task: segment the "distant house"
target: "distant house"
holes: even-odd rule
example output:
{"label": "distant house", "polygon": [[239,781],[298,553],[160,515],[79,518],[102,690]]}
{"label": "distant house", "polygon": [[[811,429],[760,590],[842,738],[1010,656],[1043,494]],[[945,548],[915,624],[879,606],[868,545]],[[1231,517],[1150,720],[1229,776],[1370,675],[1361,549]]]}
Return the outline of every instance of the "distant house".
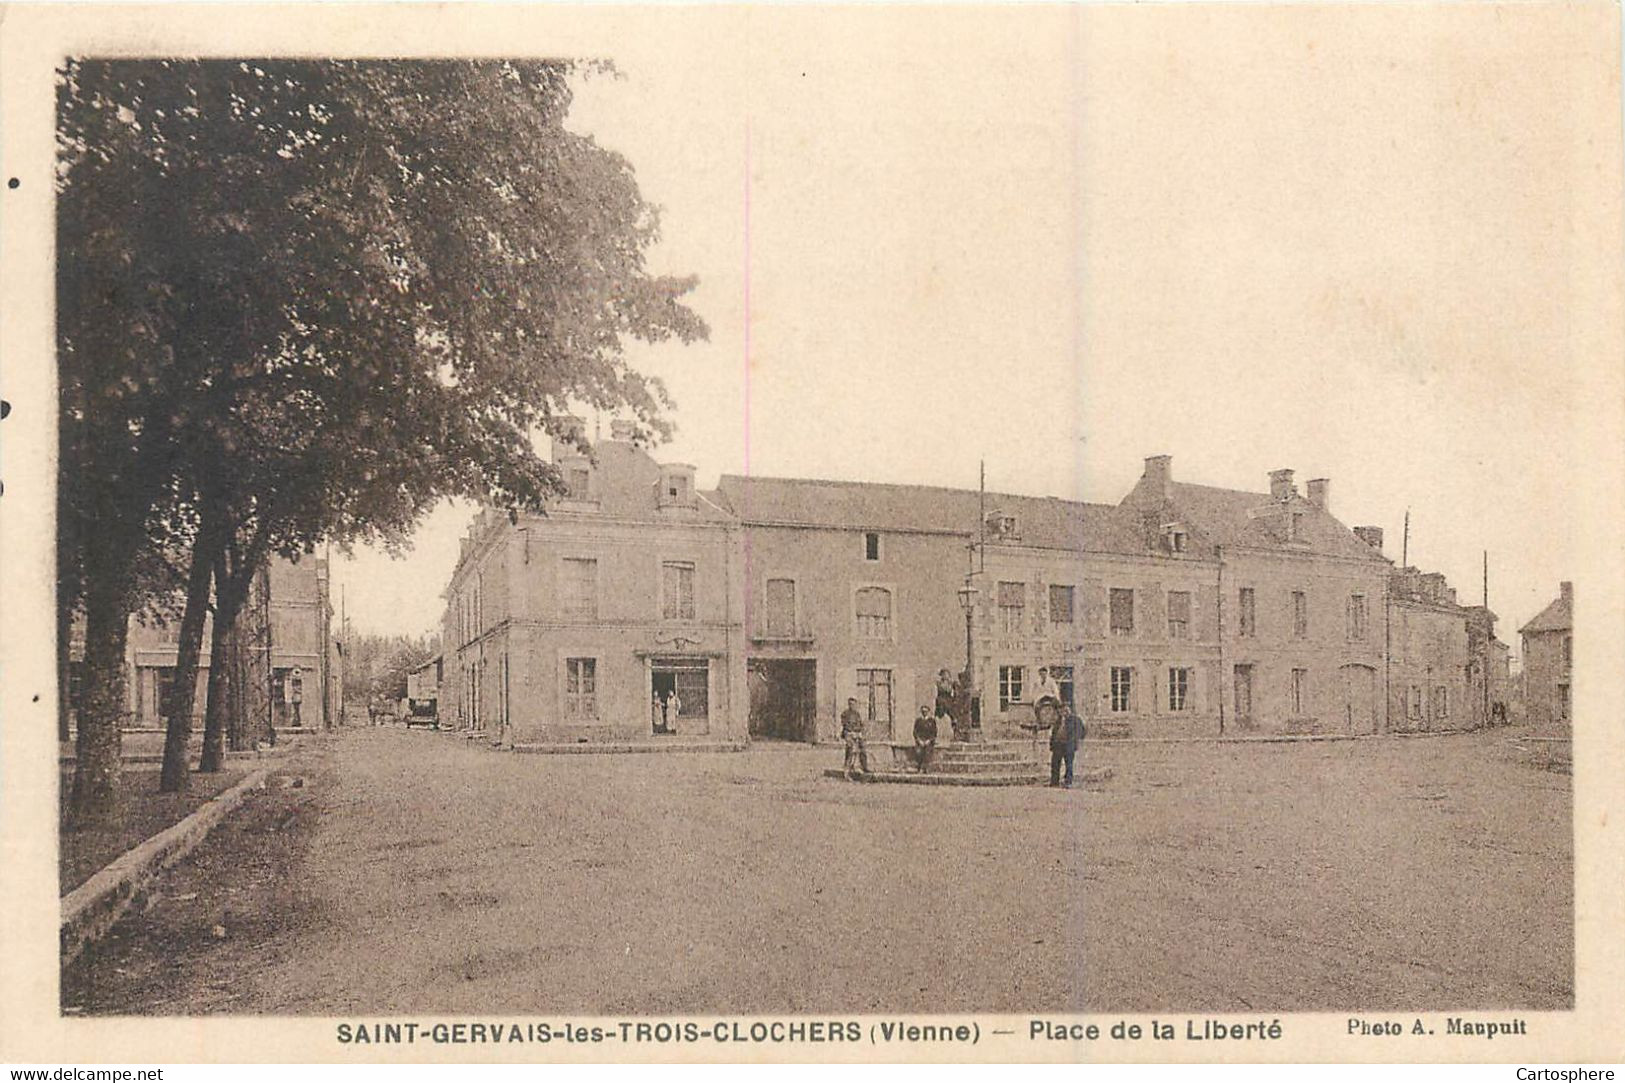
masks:
{"label": "distant house", "polygon": [[[273,557],[256,578],[239,620],[242,643],[237,678],[244,686],[247,708],[262,724],[269,704],[270,722],[277,730],[322,728],[331,717],[336,719],[338,655],[331,627],[332,610],[328,562],[312,556],[299,561]],[[170,620],[131,618],[126,647],[126,730],[158,730],[165,725],[179,653],[178,633],[183,599],[175,599]],[[206,712],[212,620],[206,618],[196,679],[193,712],[194,724],[200,726]],[[82,632],[77,627],[71,645],[67,710],[72,724],[83,654]]]}
{"label": "distant house", "polygon": [[1565,581],[1560,584],[1560,595],[1520,630],[1523,646],[1524,707],[1528,721],[1537,727],[1566,728],[1571,725],[1571,698],[1573,587],[1571,582]]}
{"label": "distant house", "polygon": [[421,717],[433,717],[436,713],[443,670],[443,656],[437,655],[409,671],[406,683],[406,696],[412,714]]}

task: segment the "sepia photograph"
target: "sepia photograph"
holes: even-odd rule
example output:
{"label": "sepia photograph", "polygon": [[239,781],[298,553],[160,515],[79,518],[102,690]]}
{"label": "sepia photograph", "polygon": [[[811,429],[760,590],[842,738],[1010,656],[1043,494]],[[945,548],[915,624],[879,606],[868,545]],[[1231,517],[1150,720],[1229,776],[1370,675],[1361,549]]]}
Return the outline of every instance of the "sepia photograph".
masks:
{"label": "sepia photograph", "polygon": [[[381,10],[375,38],[323,11],[303,42],[288,10],[140,9],[25,49],[12,19],[0,111],[28,122],[6,147],[10,248],[49,260],[5,279],[6,306],[38,326],[3,342],[8,500],[40,509],[6,591],[7,775],[8,908],[6,989],[26,988],[43,1033],[134,1063],[100,1020],[197,1021],[197,1048],[152,1058],[343,1060],[451,1042],[486,1058],[674,1059],[1266,1059],[1333,1060],[1620,1059],[1618,834],[1620,565],[1621,381],[1619,14],[1613,5],[1195,6],[900,7]],[[290,1053],[222,1037],[251,1019],[288,1029]],[[30,1041],[13,1018],[5,1060]]]}

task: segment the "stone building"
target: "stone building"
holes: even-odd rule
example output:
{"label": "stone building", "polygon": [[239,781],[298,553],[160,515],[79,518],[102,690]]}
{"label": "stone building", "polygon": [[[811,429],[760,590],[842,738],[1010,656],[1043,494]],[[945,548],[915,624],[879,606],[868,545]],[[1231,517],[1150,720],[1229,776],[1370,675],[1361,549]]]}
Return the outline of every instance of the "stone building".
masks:
{"label": "stone building", "polygon": [[[1274,471],[1267,491],[1238,491],[1174,481],[1170,457],[1152,456],[1136,486],[1116,505],[963,490],[802,479],[724,476],[714,493],[695,492],[692,466],[657,463],[617,429],[613,440],[559,457],[573,493],[536,518],[484,513],[476,523],[447,593],[442,717],[506,742],[656,738],[669,723],[678,733],[807,741],[834,740],[845,701],[856,698],[875,740],[906,740],[917,708],[934,704],[936,674],[972,667],[984,730],[993,737],[1017,737],[1031,721],[1039,670],[1046,669],[1096,734],[1189,736],[1264,733],[1373,733],[1459,722],[1469,717],[1469,613],[1421,573],[1392,576],[1379,528],[1348,528],[1331,514],[1328,480],[1316,479],[1300,495],[1290,470]],[[1423,687],[1423,716],[1406,719],[1411,684]],[[660,705],[678,691],[682,710],[664,721]]]}
{"label": "stone building", "polygon": [[541,515],[510,515],[487,509],[474,521],[448,588],[442,628],[443,670],[439,709],[442,722],[483,734],[496,743],[547,743],[689,737],[744,738],[743,577],[738,523],[711,494],[695,491],[693,466],[658,463],[632,443],[630,429],[618,423],[590,456],[562,443],[555,457],[571,491]]}
{"label": "stone building", "polygon": [[1469,648],[1469,623],[1467,611],[1457,603],[1456,594],[1441,574],[1408,567],[1395,569],[1390,577],[1389,642],[1389,714],[1393,731],[1414,732],[1460,728],[1467,722],[1482,722],[1482,704],[1468,694],[1473,655]]}
{"label": "stone building", "polygon": [[1121,504],[1158,523],[1167,549],[1213,555],[1217,619],[1217,724],[1221,733],[1375,733],[1384,729],[1384,603],[1388,562],[1371,542],[1380,532],[1351,530],[1331,514],[1329,480],[1310,480],[1305,494],[1298,493],[1291,469],[1271,472],[1268,492],[1239,491],[1174,481],[1168,456],[1149,457],[1142,478]]}
{"label": "stone building", "polygon": [[1572,670],[1573,587],[1570,581],[1560,583],[1560,595],[1521,629],[1524,706],[1527,720],[1537,728],[1567,730],[1572,724],[1571,676]]}
{"label": "stone building", "polygon": [[[331,634],[332,611],[328,561],[312,556],[296,562],[280,557],[269,559],[252,588],[238,625],[244,648],[243,670],[257,695],[245,697],[249,709],[262,717],[270,704],[270,722],[276,729],[321,728],[338,718],[338,647]],[[163,729],[177,661],[180,612],[184,599],[177,597],[164,618],[132,616],[126,646],[126,728],[133,730]],[[193,704],[194,723],[200,726],[206,712],[212,621],[206,617]],[[77,660],[70,663],[69,710],[77,687]],[[71,655],[82,656],[82,639],[76,634]]]}

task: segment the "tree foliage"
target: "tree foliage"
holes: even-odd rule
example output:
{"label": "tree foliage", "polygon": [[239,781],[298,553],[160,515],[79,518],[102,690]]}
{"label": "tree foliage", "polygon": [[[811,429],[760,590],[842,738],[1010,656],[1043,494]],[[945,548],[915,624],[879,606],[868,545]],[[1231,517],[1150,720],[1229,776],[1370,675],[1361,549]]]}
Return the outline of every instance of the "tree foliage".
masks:
{"label": "tree foliage", "polygon": [[[583,405],[628,416],[656,437],[668,433],[666,390],[624,362],[624,339],[693,341],[707,329],[681,301],[693,280],[650,275],[644,261],[660,227],[626,160],[564,125],[579,64],[538,61],[73,61],[64,68],[59,88],[58,319],[62,404],[59,562],[65,598],[87,604],[87,686],[95,689],[81,713],[81,767],[105,772],[117,676],[106,671],[118,625],[135,604],[130,565],[150,553],[183,551],[213,567],[227,544],[242,554],[307,551],[321,539],[402,544],[420,514],[443,496],[469,496],[503,506],[537,507],[560,482],[531,444],[536,431],[562,432],[560,417]],[[93,784],[75,806],[94,813]]]}

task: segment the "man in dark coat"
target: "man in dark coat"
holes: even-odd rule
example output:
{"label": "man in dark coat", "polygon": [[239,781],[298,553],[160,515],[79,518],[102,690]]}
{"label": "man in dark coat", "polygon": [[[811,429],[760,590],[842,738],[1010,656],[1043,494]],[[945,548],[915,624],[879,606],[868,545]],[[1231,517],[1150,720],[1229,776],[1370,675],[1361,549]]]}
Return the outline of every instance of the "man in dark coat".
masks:
{"label": "man in dark coat", "polygon": [[[1049,786],[1054,787],[1064,786],[1069,787],[1073,784],[1075,756],[1085,733],[1083,723],[1071,709],[1063,707],[1058,713],[1051,729],[1050,741],[1051,757],[1051,775]],[[1061,769],[1063,762],[1065,766],[1064,783],[1061,777]]]}
{"label": "man in dark coat", "polygon": [[919,772],[924,773],[928,767],[938,735],[938,723],[928,706],[922,705],[913,726],[916,764]]}

